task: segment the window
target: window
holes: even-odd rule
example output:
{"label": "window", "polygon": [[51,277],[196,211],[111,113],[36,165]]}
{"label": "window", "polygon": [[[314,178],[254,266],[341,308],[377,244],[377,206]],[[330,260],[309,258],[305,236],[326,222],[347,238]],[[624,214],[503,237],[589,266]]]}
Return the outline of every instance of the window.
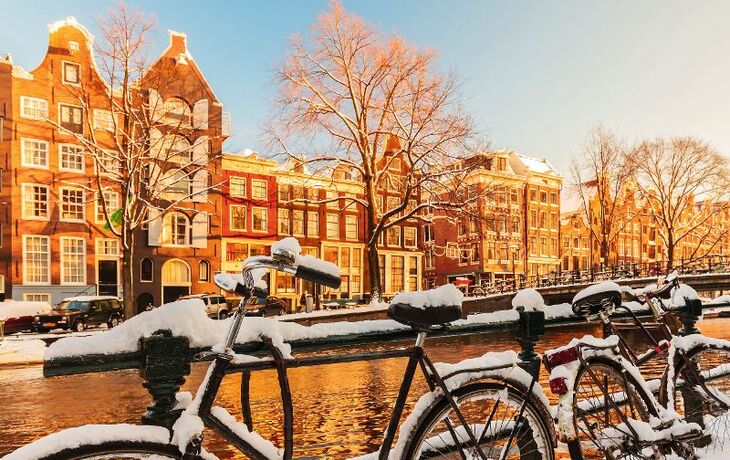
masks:
{"label": "window", "polygon": [[540,212],[539,228],[543,229],[547,228],[547,213],[545,212]]}
{"label": "window", "polygon": [[518,217],[514,217],[512,218],[512,222],[511,229],[512,233],[520,233],[520,218]]}
{"label": "window", "polygon": [[307,237],[319,237],[319,215],[317,211],[307,211]]}
{"label": "window", "polygon": [[358,236],[358,217],[355,215],[346,215],[345,218],[345,230],[346,236],[345,234],[347,240],[357,240]]}
{"label": "window", "polygon": [[557,205],[558,203],[557,198],[557,194],[555,193],[551,193],[550,196],[550,204]]}
{"label": "window", "polygon": [[433,268],[434,266],[434,262],[435,258],[434,257],[433,250],[428,249],[424,253],[424,262],[425,268]]}
{"label": "window", "polygon": [[233,230],[242,231],[246,231],[246,207],[239,205],[230,205],[230,228]]}
{"label": "window", "polygon": [[64,144],[60,144],[59,149],[59,166],[62,171],[81,172],[85,171],[85,166],[83,148],[76,145]]}
{"label": "window", "polygon": [[85,207],[84,192],[81,188],[61,187],[60,190],[60,220],[64,221],[83,222],[85,219]]}
{"label": "window", "polygon": [[115,191],[109,190],[104,190],[103,194],[97,194],[96,211],[96,219],[97,223],[107,223],[106,217],[104,213],[104,205],[106,205],[106,209],[109,216],[111,217],[114,212],[120,208],[119,195]]}
{"label": "window", "polygon": [[184,246],[189,245],[190,237],[190,223],[188,218],[183,213],[177,212],[171,212],[164,217],[163,224],[163,229],[162,242],[167,245]]}
{"label": "window", "polygon": [[387,229],[386,240],[388,246],[401,246],[401,227],[397,226],[394,226]]}
{"label": "window", "polygon": [[21,139],[21,146],[22,166],[43,168],[47,169],[49,166],[49,160],[48,156],[49,144],[45,141],[33,139]]}
{"label": "window", "polygon": [[65,104],[60,104],[59,117],[60,115],[60,124],[62,128],[73,133],[82,134],[83,132],[83,111],[81,107]]}
{"label": "window", "polygon": [[210,277],[210,263],[206,260],[201,260],[199,263],[198,269],[199,273],[199,281],[206,282],[208,282]]}
{"label": "window", "polygon": [[63,61],[62,66],[62,73],[63,83],[67,84],[78,85],[80,84],[80,65],[76,63],[68,62]]}
{"label": "window", "polygon": [[415,248],[417,245],[417,229],[414,227],[404,227],[403,229],[404,247]]}
{"label": "window", "polygon": [[432,224],[424,224],[423,229],[423,241],[426,242],[434,241],[435,240],[433,232],[433,228]]}
{"label": "window", "polygon": [[267,187],[267,181],[263,180],[253,179],[252,182],[252,199],[266,200],[268,198]]}
{"label": "window", "polygon": [[546,255],[548,254],[547,249],[548,251],[547,244],[547,238],[543,237],[541,237],[540,242],[541,243],[540,250],[540,254],[542,255]]}
{"label": "window", "polygon": [[329,213],[326,216],[326,235],[327,239],[339,239],[339,217],[337,214]]}
{"label": "window", "polygon": [[279,184],[278,187],[278,200],[281,202],[285,202],[291,200],[290,187],[288,184]]}
{"label": "window", "polygon": [[50,284],[50,240],[48,236],[28,235],[23,235],[23,284]]}
{"label": "window", "polygon": [[511,204],[514,205],[519,205],[518,190],[514,188],[512,189],[511,190],[511,198],[510,196]]}
{"label": "window", "polygon": [[94,109],[93,114],[94,128],[97,129],[110,131],[114,131],[115,127],[114,118],[112,111],[98,109]]}
{"label": "window", "polygon": [[153,282],[153,263],[152,259],[148,258],[144,258],[141,260],[140,273],[140,282]]}
{"label": "window", "polygon": [[191,180],[187,173],[183,170],[176,170],[172,173],[168,172],[164,173],[164,180],[168,185],[163,192],[181,195],[188,195],[191,191]]}
{"label": "window", "polygon": [[23,301],[38,302],[42,302],[51,303],[51,295],[48,293],[23,293]]}
{"label": "window", "polygon": [[253,207],[252,210],[252,218],[253,220],[252,231],[265,232],[268,230],[268,209],[261,207]]}
{"label": "window", "polygon": [[278,233],[282,235],[290,235],[291,231],[290,211],[287,209],[278,209]]}
{"label": "window", "polygon": [[537,211],[532,210],[530,214],[530,227],[532,228],[536,228],[537,226]]}
{"label": "window", "polygon": [[246,198],[246,178],[242,177],[232,176],[229,180],[229,195],[233,197]]}
{"label": "window", "polygon": [[98,174],[102,175],[119,174],[121,171],[121,163],[116,151],[110,150],[106,150],[100,152],[96,157]]}
{"label": "window", "polygon": [[168,161],[174,162],[185,165],[191,162],[192,154],[192,148],[189,141],[185,137],[178,135],[167,135],[163,145],[167,150],[163,157],[168,159]]}
{"label": "window", "polygon": [[390,278],[391,284],[390,288],[391,292],[398,292],[403,291],[404,287],[404,256],[395,256],[394,254],[391,258],[391,276]]}
{"label": "window", "polygon": [[24,219],[35,220],[49,220],[49,196],[48,187],[44,185],[30,184],[23,184],[22,187],[23,192],[22,213]]}
{"label": "window", "polygon": [[119,241],[115,239],[102,239],[100,238],[96,240],[96,250],[97,256],[106,256],[115,257],[119,256]]}
{"label": "window", "polygon": [[48,118],[48,101],[44,99],[31,97],[21,96],[20,101],[21,108],[20,112],[20,116],[24,118],[35,119],[44,119]]}
{"label": "window", "polygon": [[164,101],[164,116],[163,123],[175,126],[190,126],[191,122],[191,110],[187,103],[181,99],[177,98],[171,98]]}
{"label": "window", "polygon": [[61,284],[74,285],[81,285],[85,284],[86,276],[85,239],[72,237],[60,237],[61,255]]}
{"label": "window", "polygon": [[293,210],[292,227],[292,234],[295,236],[304,236],[304,211],[300,210]]}
{"label": "window", "polygon": [[543,191],[541,191],[540,194],[540,201],[543,203],[547,203],[547,192]]}
{"label": "window", "polygon": [[409,269],[408,290],[413,292],[418,290],[418,258],[415,256],[409,256]]}
{"label": "window", "polygon": [[392,171],[399,172],[401,172],[402,168],[402,161],[400,157],[394,157],[392,159],[388,169]]}
{"label": "window", "polygon": [[334,209],[339,209],[339,200],[337,199],[339,195],[336,191],[327,190],[326,193],[326,200],[333,200],[331,201],[327,201],[326,206],[327,208]]}

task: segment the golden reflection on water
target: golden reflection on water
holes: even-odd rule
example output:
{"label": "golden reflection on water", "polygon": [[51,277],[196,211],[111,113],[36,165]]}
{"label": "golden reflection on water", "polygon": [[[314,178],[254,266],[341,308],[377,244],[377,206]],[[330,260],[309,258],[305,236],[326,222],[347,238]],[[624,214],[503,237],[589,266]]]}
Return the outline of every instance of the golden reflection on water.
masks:
{"label": "golden reflection on water", "polygon": [[[338,364],[291,369],[289,375],[294,404],[296,458],[346,458],[354,455],[375,451],[378,447],[400,384],[405,365],[405,358]],[[150,399],[136,371],[122,371],[51,378],[43,378],[40,367],[0,370],[0,455],[48,433],[85,423],[137,423]],[[517,350],[516,335],[510,331],[426,340],[427,351],[433,360],[451,362],[480,355],[489,351]],[[282,443],[282,421],[280,396],[275,371],[253,373],[251,381],[252,409],[255,429],[278,445]],[[599,326],[583,324],[551,328],[535,347],[538,352],[565,344],[572,338],[587,334],[600,335]],[[240,419],[240,375],[233,375],[225,378],[216,402]],[[221,458],[243,458],[238,452],[212,433],[206,432],[205,446]],[[699,327],[710,337],[730,338],[730,319],[716,319],[699,323]],[[195,365],[183,389],[194,393],[206,370],[206,365]],[[405,410],[406,415],[415,401],[426,389],[423,379],[418,373]],[[659,375],[661,362],[648,367],[650,374]],[[547,374],[543,371],[541,382],[547,390]],[[643,349],[636,339],[631,341],[639,349]],[[347,352],[358,351],[348,347]]]}

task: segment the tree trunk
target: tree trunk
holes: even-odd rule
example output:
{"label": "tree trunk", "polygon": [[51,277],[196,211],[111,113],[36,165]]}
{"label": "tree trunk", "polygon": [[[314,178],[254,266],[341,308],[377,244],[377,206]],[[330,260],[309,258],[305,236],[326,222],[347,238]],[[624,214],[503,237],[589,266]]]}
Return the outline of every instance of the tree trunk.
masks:
{"label": "tree trunk", "polygon": [[370,282],[371,302],[383,302],[382,292],[382,288],[380,280],[380,274],[379,257],[377,245],[377,239],[375,239],[373,243],[369,244],[367,248],[368,254],[368,259]]}
{"label": "tree trunk", "polygon": [[670,234],[667,243],[667,273],[669,273],[673,267],[674,254],[675,250],[675,243],[673,239]]}
{"label": "tree trunk", "polygon": [[604,239],[603,239],[600,244],[600,252],[601,264],[608,264],[609,262],[609,246],[608,242]]}
{"label": "tree trunk", "polygon": [[122,261],[122,302],[124,306],[125,316],[128,319],[136,314],[135,298],[133,286],[134,274],[133,276],[134,258],[134,235],[132,231],[128,231],[123,234]]}

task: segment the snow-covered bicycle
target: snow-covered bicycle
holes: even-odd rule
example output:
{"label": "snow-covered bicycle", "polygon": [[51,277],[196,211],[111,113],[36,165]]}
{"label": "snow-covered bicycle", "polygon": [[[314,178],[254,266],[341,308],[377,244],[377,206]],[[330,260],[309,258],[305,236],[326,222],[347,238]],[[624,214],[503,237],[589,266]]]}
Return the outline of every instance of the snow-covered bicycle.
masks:
{"label": "snow-covered bicycle", "polygon": [[[591,286],[578,293],[573,300],[573,310],[576,314],[599,319],[603,326],[604,340],[588,336],[581,339],[574,339],[566,346],[546,352],[543,360],[550,371],[550,388],[560,397],[558,405],[558,439],[567,443],[573,460],[586,457],[617,459],[659,459],[671,451],[685,459],[697,458],[698,453],[713,449],[722,449],[729,440],[730,404],[730,342],[693,334],[686,336],[675,335],[678,323],[673,307],[682,302],[685,309],[697,305],[693,291],[680,284],[676,273],[671,273],[663,284],[634,294],[631,298],[647,304],[653,316],[653,323],[641,322],[629,306],[621,303],[623,289],[610,281]],[[620,309],[634,320],[635,329],[641,330],[653,346],[645,353],[637,355],[611,319],[611,313]],[[638,367],[664,354],[668,355],[662,378],[646,382]],[[657,328],[662,336],[658,341],[648,328]],[[667,306],[663,299],[672,300]]]}
{"label": "snow-covered bicycle", "polygon": [[[408,358],[403,379],[380,450],[365,457],[383,459],[424,459],[428,458],[553,460],[554,456],[554,427],[550,418],[547,400],[536,380],[520,367],[521,362],[514,351],[491,353],[455,364],[433,363],[423,348],[428,331],[442,327],[460,318],[462,294],[451,284],[431,291],[402,294],[395,297],[389,308],[390,317],[417,330],[417,339],[412,347],[360,353],[295,358],[290,355],[291,347],[275,334],[263,334],[262,339],[272,356],[263,358],[234,353],[232,347],[244,322],[245,308],[238,308],[232,318],[225,341],[214,347],[209,353],[213,361],[194,398],[178,398],[182,412],[170,431],[163,427],[128,425],[91,425],[65,430],[40,439],[10,454],[7,459],[92,459],[171,458],[188,460],[215,458],[201,447],[204,427],[215,431],[250,459],[292,459],[294,446],[292,399],[287,374],[288,368],[335,363],[394,358]],[[243,422],[239,422],[223,408],[214,406],[215,397],[224,376],[235,373],[246,375],[264,369],[276,369],[283,405],[283,446],[276,446],[253,430],[247,385],[242,386]],[[337,266],[300,253],[299,244],[293,239],[286,239],[272,246],[271,256],[252,257],[245,262],[242,278],[225,274],[215,275],[216,284],[223,289],[241,295],[241,305],[246,305],[254,290],[265,288],[259,282],[262,273],[272,269],[292,274],[297,277],[335,288],[341,283]],[[400,426],[397,443],[392,446],[417,367],[431,389],[418,400],[412,412]]]}

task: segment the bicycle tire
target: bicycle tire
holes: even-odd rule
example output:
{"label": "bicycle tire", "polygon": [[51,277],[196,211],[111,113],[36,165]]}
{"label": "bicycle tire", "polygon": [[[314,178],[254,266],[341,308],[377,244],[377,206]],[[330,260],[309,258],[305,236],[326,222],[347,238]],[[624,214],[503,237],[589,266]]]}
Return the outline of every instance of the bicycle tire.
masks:
{"label": "bicycle tire", "polygon": [[[539,436],[528,437],[531,433],[526,434],[524,439],[514,440],[512,444],[519,449],[519,456],[510,458],[554,460],[555,444],[554,426],[548,410],[533,394],[527,400],[524,416],[528,417],[529,428],[537,427],[540,432]],[[442,396],[433,402],[422,414],[404,445],[402,459],[410,460],[436,457],[424,453],[424,442],[434,438],[428,436],[435,426],[439,425],[452,411],[447,399]],[[514,398],[513,402],[518,403],[525,401],[526,388],[515,382],[499,381],[501,382],[483,381],[465,385],[453,391],[452,395],[457,401],[461,410],[463,402],[468,402],[475,397],[483,398],[498,395]],[[486,429],[482,427],[482,436],[486,433]],[[435,453],[432,449],[426,449],[426,452]],[[437,458],[449,458],[445,454]],[[520,445],[525,446],[525,453]],[[455,458],[463,458],[458,454]],[[514,410],[519,411],[519,405]]]}
{"label": "bicycle tire", "polygon": [[[639,420],[648,421],[649,416],[657,416],[657,409],[650,403],[651,399],[644,389],[630,373],[624,372],[624,368],[615,360],[611,358],[596,356],[586,360],[587,365],[578,367],[574,384],[573,405],[573,421],[578,443],[573,447],[580,450],[584,459],[600,458],[633,459],[641,459],[648,458],[625,450],[619,457],[611,456],[614,449],[620,451],[621,446],[615,445],[610,451],[596,442],[595,428],[601,427],[601,420],[594,417],[592,423],[588,417],[595,413],[600,414],[600,408],[607,406],[605,402],[599,407],[595,405],[588,407],[599,396],[590,388],[585,388],[586,392],[591,391],[592,395],[584,400],[584,409],[580,408],[578,399],[581,393],[581,382],[586,378],[593,380],[589,370],[596,374],[600,373],[609,374],[615,378],[614,382],[622,389],[624,395],[628,394],[631,401],[632,411],[634,404],[641,402],[641,406],[636,407],[636,413],[626,414],[629,418],[637,419],[634,415],[640,415]],[[604,413],[607,417],[601,429],[615,428],[613,417],[619,418],[614,409],[613,415]],[[595,449],[588,450],[584,447],[592,444]],[[624,375],[631,389],[627,391]],[[599,438],[598,443],[611,440],[604,437],[602,442]],[[619,395],[621,391],[608,390]],[[581,424],[586,425],[585,429]],[[601,384],[607,386],[605,382]],[[588,439],[584,439],[587,435]]]}
{"label": "bicycle tire", "polygon": [[[702,387],[692,393],[691,387],[684,385],[677,386],[677,379],[682,376],[686,365],[690,362],[698,364],[698,369],[703,377],[709,374],[710,369],[716,371],[708,389],[720,392],[719,397],[730,399],[730,346],[714,343],[703,343],[691,348],[683,356],[675,354],[674,390],[673,398],[675,410],[689,422],[702,422],[705,434],[710,436],[695,442],[695,448],[698,453],[709,453],[724,449],[730,445],[730,410],[723,409],[713,400],[701,395],[705,392]],[[668,402],[667,373],[665,373],[662,383],[661,402]],[[695,409],[688,413],[684,402],[696,396],[694,403]],[[721,369],[717,364],[725,366]],[[686,376],[685,381],[692,376]],[[707,412],[707,417],[703,416]]]}

